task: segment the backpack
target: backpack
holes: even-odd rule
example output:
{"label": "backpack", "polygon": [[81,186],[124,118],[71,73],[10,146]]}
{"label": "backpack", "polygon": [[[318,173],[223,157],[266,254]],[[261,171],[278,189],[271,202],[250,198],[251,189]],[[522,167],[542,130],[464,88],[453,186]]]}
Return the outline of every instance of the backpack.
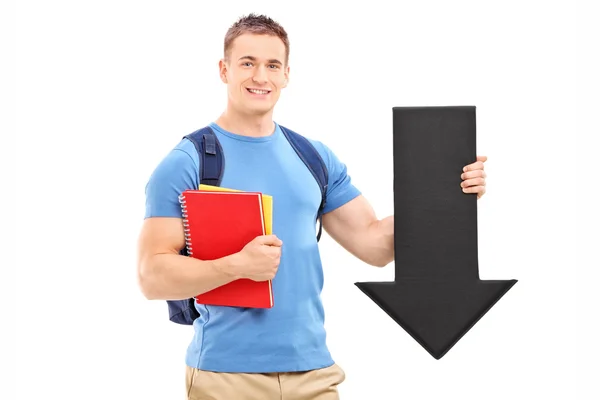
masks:
{"label": "backpack", "polygon": [[[189,134],[183,137],[188,139],[194,144],[199,156],[200,164],[200,183],[215,186],[220,186],[225,166],[223,151],[218,139],[211,128],[207,126]],[[322,198],[317,214],[319,225],[317,236],[317,243],[320,239],[322,230],[322,214],[326,201],[326,196],[328,184],[328,172],[325,164],[315,147],[304,137],[297,133],[280,125],[281,130],[292,147],[311,172],[320,187]],[[194,320],[200,316],[195,307],[195,298],[181,300],[167,300],[170,321],[184,325],[193,325]],[[188,255],[186,247],[180,251],[180,255]]]}

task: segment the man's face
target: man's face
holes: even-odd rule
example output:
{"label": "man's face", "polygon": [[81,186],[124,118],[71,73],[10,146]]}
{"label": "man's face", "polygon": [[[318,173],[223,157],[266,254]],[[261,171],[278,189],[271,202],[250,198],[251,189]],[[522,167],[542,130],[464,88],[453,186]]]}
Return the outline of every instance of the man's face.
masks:
{"label": "man's face", "polygon": [[230,103],[241,112],[257,115],[268,113],[273,109],[279,98],[281,89],[286,87],[289,74],[289,66],[285,65],[285,45],[278,37],[267,35],[243,34],[235,39],[230,50],[230,56],[227,63],[222,60],[219,65],[221,78],[228,86],[228,95]]}

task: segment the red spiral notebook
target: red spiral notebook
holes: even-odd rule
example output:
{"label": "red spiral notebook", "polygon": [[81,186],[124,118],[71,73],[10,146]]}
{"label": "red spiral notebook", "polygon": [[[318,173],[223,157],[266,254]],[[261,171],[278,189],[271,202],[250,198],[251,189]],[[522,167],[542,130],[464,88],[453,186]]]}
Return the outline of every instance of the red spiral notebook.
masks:
{"label": "red spiral notebook", "polygon": [[[263,209],[262,193],[256,192],[239,192],[187,190],[180,195],[187,251],[189,256],[201,260],[213,260],[233,254],[242,250],[244,246],[258,236],[265,234],[265,223]],[[201,304],[225,306],[259,308],[273,308],[273,300],[272,289],[270,280],[259,282],[244,278],[236,280],[195,297],[197,303]]]}

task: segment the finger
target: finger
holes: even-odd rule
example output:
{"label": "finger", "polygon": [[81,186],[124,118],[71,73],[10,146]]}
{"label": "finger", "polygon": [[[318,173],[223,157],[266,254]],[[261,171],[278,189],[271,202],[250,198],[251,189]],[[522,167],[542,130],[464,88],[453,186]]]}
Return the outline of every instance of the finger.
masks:
{"label": "finger", "polygon": [[281,247],[275,247],[273,246],[268,248],[269,252],[269,256],[273,258],[275,260],[280,260],[281,256]]}
{"label": "finger", "polygon": [[472,186],[470,187],[466,187],[462,188],[462,191],[465,193],[485,193],[485,186]]}
{"label": "finger", "polygon": [[264,235],[259,237],[259,242],[262,244],[267,245],[280,246],[282,245],[282,241],[275,235]]}
{"label": "finger", "polygon": [[486,185],[485,179],[483,178],[472,178],[461,182],[461,187],[465,188],[477,186],[477,187]]}
{"label": "finger", "polygon": [[484,167],[483,162],[479,161],[476,162],[471,164],[466,165],[463,169],[464,172],[471,171],[479,169],[484,169]]}
{"label": "finger", "polygon": [[487,176],[486,172],[483,170],[473,170],[475,171],[470,171],[462,173],[461,175],[461,179],[465,180],[466,179],[476,178],[483,177],[481,178],[486,178]]}
{"label": "finger", "polygon": [[477,156],[476,159],[478,161],[484,162],[487,161],[488,157],[483,155],[481,156]]}

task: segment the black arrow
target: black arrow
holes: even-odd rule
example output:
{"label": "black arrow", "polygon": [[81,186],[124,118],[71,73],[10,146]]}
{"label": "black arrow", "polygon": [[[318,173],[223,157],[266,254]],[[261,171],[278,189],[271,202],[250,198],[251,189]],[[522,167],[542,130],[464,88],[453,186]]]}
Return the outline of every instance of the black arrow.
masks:
{"label": "black arrow", "polygon": [[393,107],[393,116],[395,278],[395,282],[360,282],[354,283],[436,359],[443,357],[491,308],[518,280],[480,280],[478,266],[477,235],[477,199],[475,194],[465,194],[460,187],[462,168],[476,160],[476,123],[474,106],[450,106],[446,107]]}

